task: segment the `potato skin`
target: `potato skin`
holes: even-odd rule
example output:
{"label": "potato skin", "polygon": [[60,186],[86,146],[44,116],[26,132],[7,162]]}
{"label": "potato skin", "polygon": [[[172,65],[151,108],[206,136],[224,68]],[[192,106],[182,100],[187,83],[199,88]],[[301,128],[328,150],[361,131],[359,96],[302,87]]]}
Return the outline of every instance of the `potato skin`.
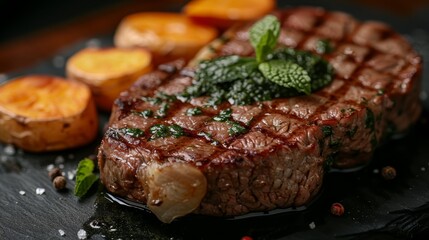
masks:
{"label": "potato skin", "polygon": [[[149,51],[137,48],[132,49],[106,48],[87,48],[81,50],[73,55],[68,61],[66,67],[66,75],[69,79],[84,83],[90,87],[92,93],[97,107],[106,112],[110,112],[114,101],[118,97],[120,93],[126,89],[141,76],[148,72],[152,69],[152,57]],[[102,74],[96,69],[89,69],[88,65],[86,69],[82,69],[78,62],[87,60],[97,62],[96,64],[101,64],[104,62],[108,66],[114,64],[114,62],[121,63],[128,61],[133,58],[139,58],[138,64],[135,64],[131,67],[114,72],[110,69],[105,69]],[[113,54],[121,53],[121,58],[128,55],[127,59],[117,58],[109,58],[109,60],[99,59],[105,54]]]}
{"label": "potato skin", "polygon": [[[77,147],[91,143],[97,137],[98,131],[98,117],[95,105],[89,89],[84,85],[80,83],[67,82],[72,85],[78,84],[77,88],[86,99],[82,99],[85,103],[82,107],[81,111],[68,116],[60,116],[54,117],[50,116],[46,118],[39,117],[23,116],[10,111],[4,105],[0,104],[0,141],[11,144],[30,152],[41,152],[62,150]],[[28,77],[53,81],[67,81],[60,78],[43,75],[33,75]],[[70,104],[77,104],[68,98],[63,101],[70,101]],[[11,80],[11,81],[22,80],[27,77]],[[6,86],[0,86],[1,89]],[[9,91],[7,88],[3,91]],[[19,89],[15,89],[19,93]],[[26,89],[21,90],[26,92]]]}
{"label": "potato skin", "polygon": [[[178,58],[189,60],[193,58],[196,52],[212,40],[218,35],[218,30],[213,27],[196,23],[186,16],[182,14],[169,13],[163,12],[146,12],[131,14],[125,17],[120,23],[115,33],[114,40],[115,46],[122,48],[142,47],[148,50],[154,55],[154,65],[167,62],[172,61]],[[181,31],[172,31],[175,27],[169,27],[169,24],[174,24],[180,27]]]}
{"label": "potato skin", "polygon": [[196,22],[211,26],[215,26],[221,29],[225,30],[238,23],[242,23],[259,19],[273,11],[276,6],[276,0],[249,0],[245,1],[241,0],[217,0],[215,5],[212,0],[190,0],[184,7],[182,11],[188,16]]}

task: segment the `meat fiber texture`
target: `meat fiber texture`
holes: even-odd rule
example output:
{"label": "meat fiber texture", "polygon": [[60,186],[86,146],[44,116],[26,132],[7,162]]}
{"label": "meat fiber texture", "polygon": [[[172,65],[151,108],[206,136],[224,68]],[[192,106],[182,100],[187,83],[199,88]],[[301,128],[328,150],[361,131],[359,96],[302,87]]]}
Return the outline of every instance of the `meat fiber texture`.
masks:
{"label": "meat fiber texture", "polygon": [[[301,7],[275,12],[282,25],[278,45],[316,52],[316,41],[328,39],[333,46],[333,51],[321,56],[330,62],[335,70],[334,80],[331,84],[312,94],[239,106],[223,103],[215,108],[203,106],[208,97],[196,98],[189,102],[173,101],[164,118],[144,118],[132,112],[148,109],[157,111],[160,107],[141,100],[143,96],[154,96],[158,92],[169,94],[179,93],[192,83],[195,68],[178,61],[160,66],[157,70],[142,77],[127,91],[122,93],[114,105],[108,128],[100,146],[98,155],[101,179],[108,191],[132,200],[144,203],[164,222],[191,213],[218,216],[235,216],[257,211],[266,211],[278,208],[297,207],[309,203],[317,194],[322,185],[324,175],[330,168],[349,169],[364,165],[369,161],[377,145],[386,140],[393,134],[405,132],[418,118],[421,112],[421,105],[419,100],[421,68],[421,59],[405,39],[385,24],[371,21],[361,22],[343,12],[329,12],[319,8]],[[201,51],[199,59],[234,54],[249,56],[254,54],[248,39],[248,30],[251,24],[245,24],[228,30],[223,37]],[[178,124],[187,134],[178,138],[170,137],[149,140],[145,137],[132,138],[118,130],[125,127],[139,128],[148,134],[150,126],[161,124]],[[231,107],[233,120],[248,128],[249,132],[233,137],[228,134],[229,123],[213,121],[213,117],[223,110]],[[195,116],[186,116],[186,109],[201,107],[203,114]]]}

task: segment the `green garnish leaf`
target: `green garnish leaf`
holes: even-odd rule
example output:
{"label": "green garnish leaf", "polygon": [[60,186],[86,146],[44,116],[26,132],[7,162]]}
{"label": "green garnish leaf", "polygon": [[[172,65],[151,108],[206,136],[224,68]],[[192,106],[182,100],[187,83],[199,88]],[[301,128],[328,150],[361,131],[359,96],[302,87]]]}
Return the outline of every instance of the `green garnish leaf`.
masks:
{"label": "green garnish leaf", "polygon": [[311,94],[311,79],[307,72],[301,67],[297,64],[289,61],[276,60],[272,60],[260,64],[259,69],[266,78],[271,81],[284,87],[289,88],[293,88],[297,90],[306,94]]}
{"label": "green garnish leaf", "polygon": [[[235,105],[246,105],[258,102],[281,98],[296,96],[303,93],[308,94],[329,84],[333,78],[333,67],[321,57],[310,52],[286,48],[275,49],[280,32],[280,23],[274,15],[269,15],[253,25],[249,31],[250,42],[254,49],[256,57],[243,57],[235,55],[219,57],[214,59],[200,61],[198,66],[193,84],[177,97],[182,101],[188,101],[193,97],[208,96],[205,106],[213,107],[225,101]],[[326,52],[331,50],[329,41],[321,41],[319,45],[320,51]],[[225,121],[229,118],[216,116],[214,121]]]}
{"label": "green garnish leaf", "polygon": [[151,110],[144,110],[140,112],[137,112],[138,115],[144,117],[144,118],[148,118],[153,116],[153,111]]}
{"label": "green garnish leaf", "polygon": [[76,175],[76,182],[74,190],[74,195],[78,197],[82,197],[86,194],[93,184],[97,181],[99,177],[93,173],[95,166],[93,160],[86,158],[79,162]]}
{"label": "green garnish leaf", "polygon": [[169,133],[176,138],[180,138],[179,137],[184,135],[184,133],[183,128],[178,125],[174,124],[169,126]]}
{"label": "green garnish leaf", "polygon": [[250,30],[249,35],[250,41],[255,50],[256,58],[256,62],[260,63],[264,61],[269,53],[273,50],[277,43],[278,38],[280,33],[280,24],[276,16],[268,15],[261,20],[255,23]]}
{"label": "green garnish leaf", "polygon": [[334,72],[332,66],[325,60],[321,57],[317,55],[311,54],[310,52],[298,50],[290,48],[282,48],[274,51],[272,55],[272,59],[276,59],[294,62],[306,70],[311,79],[311,90],[314,91],[320,88],[329,84],[332,80],[333,72]]}
{"label": "green garnish leaf", "polygon": [[169,130],[167,126],[162,124],[157,124],[153,126],[149,129],[149,130],[152,135],[151,139],[154,139],[161,138],[169,136]]}
{"label": "green garnish leaf", "polygon": [[129,135],[129,136],[137,138],[142,136],[144,135],[144,131],[138,128],[121,128],[120,131],[127,135]]}
{"label": "green garnish leaf", "polygon": [[195,108],[191,108],[187,109],[185,114],[188,116],[194,116],[201,115],[202,113],[202,112],[201,108],[197,107]]}
{"label": "green garnish leaf", "polygon": [[153,125],[149,130],[152,135],[150,138],[150,140],[154,140],[160,138],[168,137],[172,136],[176,138],[178,138],[185,135],[183,128],[176,124],[171,125],[155,124],[157,125]]}
{"label": "green garnish leaf", "polygon": [[320,54],[331,53],[333,49],[333,48],[330,41],[326,39],[321,39],[323,40],[318,40],[316,43],[316,52]]}
{"label": "green garnish leaf", "polygon": [[228,130],[229,135],[232,136],[236,136],[246,132],[247,130],[247,129],[239,124],[239,123],[231,121],[230,123],[231,127]]}
{"label": "green garnish leaf", "polygon": [[156,117],[159,118],[164,118],[167,114],[168,110],[170,106],[169,105],[167,102],[163,102],[160,104],[160,108],[157,110],[156,114],[157,113]]}
{"label": "green garnish leaf", "polygon": [[245,58],[235,55],[230,56],[220,57],[212,60],[208,60],[202,61],[199,65],[199,70],[196,75],[196,79],[210,79],[210,82],[215,83],[222,83],[229,82],[249,77],[252,71],[255,71],[257,68],[257,64],[254,58]]}
{"label": "green garnish leaf", "polygon": [[213,117],[213,120],[216,121],[220,122],[224,122],[230,119],[232,115],[232,110],[228,108],[229,109],[222,110],[217,116]]}

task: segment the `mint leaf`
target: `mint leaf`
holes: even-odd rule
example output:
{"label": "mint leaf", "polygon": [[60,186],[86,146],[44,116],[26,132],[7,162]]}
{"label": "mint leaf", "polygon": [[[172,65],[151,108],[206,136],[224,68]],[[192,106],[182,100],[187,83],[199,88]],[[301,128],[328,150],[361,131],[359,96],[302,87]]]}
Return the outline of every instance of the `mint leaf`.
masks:
{"label": "mint leaf", "polygon": [[250,41],[255,50],[256,59],[258,63],[264,62],[268,54],[272,52],[277,43],[278,38],[280,33],[280,24],[278,20],[274,15],[268,15],[261,20],[255,23],[251,28],[249,34]]}
{"label": "mint leaf", "polygon": [[289,88],[293,88],[300,92],[304,92],[306,94],[311,94],[311,80],[306,70],[297,64],[290,61],[278,60],[272,60],[270,61],[259,64],[259,69],[266,78],[271,81],[284,87]]}
{"label": "mint leaf", "polygon": [[279,49],[273,52],[271,56],[273,60],[274,59],[289,61],[297,64],[306,70],[311,79],[311,90],[314,91],[322,87],[328,85],[332,81],[334,72],[332,66],[326,60],[319,56],[315,55],[310,52],[288,48],[283,49]]}
{"label": "mint leaf", "polygon": [[251,73],[257,69],[257,65],[256,61],[252,58],[246,58],[235,55],[230,55],[232,56],[220,57],[215,59],[202,61],[199,65],[198,71],[196,75],[197,80],[205,80],[209,79],[210,83],[221,83],[230,82],[234,81],[238,79],[244,79],[248,77]]}
{"label": "mint leaf", "polygon": [[95,167],[94,163],[91,159],[85,158],[79,162],[76,175],[76,184],[74,190],[74,195],[78,197],[83,197],[88,191],[94,183],[98,180],[98,176],[93,173]]}

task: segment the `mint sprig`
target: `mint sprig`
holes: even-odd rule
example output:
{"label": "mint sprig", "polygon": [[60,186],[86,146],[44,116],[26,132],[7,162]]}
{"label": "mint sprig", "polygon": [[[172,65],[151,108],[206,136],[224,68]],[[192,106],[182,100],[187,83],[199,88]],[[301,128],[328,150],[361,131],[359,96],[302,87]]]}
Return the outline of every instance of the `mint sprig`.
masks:
{"label": "mint sprig", "polygon": [[280,24],[278,20],[274,15],[268,15],[253,25],[249,32],[249,36],[251,45],[255,48],[256,60],[259,64],[260,63],[265,61],[269,53],[271,53],[275,47],[280,33]]}
{"label": "mint sprig", "polygon": [[311,94],[311,86],[310,82],[311,80],[306,70],[305,70],[297,64],[290,61],[274,60],[269,61],[261,63],[258,67],[264,76],[271,81],[280,85],[287,88],[293,88],[297,90],[306,94]]}
{"label": "mint sprig", "polygon": [[83,197],[88,191],[94,183],[98,180],[98,176],[93,173],[95,166],[94,162],[90,159],[89,158],[85,158],[79,162],[76,174],[76,182],[74,190],[74,195],[78,197]]}
{"label": "mint sprig", "polygon": [[255,57],[243,57],[236,55],[224,56],[209,60],[204,60],[199,63],[195,76],[195,83],[186,89],[179,99],[189,100],[193,97],[209,96],[206,106],[213,106],[225,101],[238,105],[244,105],[251,104],[256,101],[263,101],[275,98],[296,96],[303,93],[308,94],[330,83],[333,75],[333,68],[326,60],[309,52],[286,48],[276,49],[281,26],[277,18],[272,15],[268,15],[253,25],[249,31],[249,40],[254,49]]}

